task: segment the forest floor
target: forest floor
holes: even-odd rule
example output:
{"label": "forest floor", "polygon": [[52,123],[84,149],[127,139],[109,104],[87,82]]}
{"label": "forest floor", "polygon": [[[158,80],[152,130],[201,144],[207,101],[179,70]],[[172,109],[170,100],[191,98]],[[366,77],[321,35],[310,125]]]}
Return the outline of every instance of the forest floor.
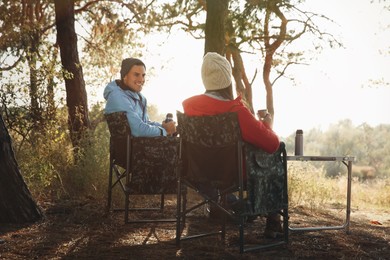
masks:
{"label": "forest floor", "polygon": [[[175,223],[138,224],[124,224],[123,213],[119,212],[106,212],[104,202],[93,199],[84,199],[80,200],[63,200],[55,202],[40,202],[40,207],[44,210],[45,217],[42,221],[27,225],[0,225],[0,259],[143,259],[171,259],[175,258],[184,259],[390,259],[390,209],[384,210],[362,210],[354,207],[351,214],[350,234],[346,234],[345,230],[330,230],[310,232],[291,231],[289,235],[289,244],[263,250],[250,252],[240,255],[238,247],[238,229],[232,224],[228,224],[225,245],[216,236],[182,242],[181,248],[177,248],[175,244]],[[308,225],[339,225],[343,223],[345,218],[345,210],[333,207],[325,210],[313,210],[302,207],[290,208],[290,225],[297,227]],[[216,227],[215,223],[210,222],[201,212],[198,216],[187,219],[187,227],[186,232],[190,233],[205,228]],[[249,241],[272,241],[263,238],[264,218],[259,217],[252,223],[247,224]],[[174,200],[167,198],[166,214],[174,214]]]}

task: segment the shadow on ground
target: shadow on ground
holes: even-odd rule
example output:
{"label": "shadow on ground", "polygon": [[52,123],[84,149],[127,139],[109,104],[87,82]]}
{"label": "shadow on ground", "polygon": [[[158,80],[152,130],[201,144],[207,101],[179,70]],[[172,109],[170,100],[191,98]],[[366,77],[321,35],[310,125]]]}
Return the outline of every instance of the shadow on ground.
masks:
{"label": "shadow on ground", "polygon": [[[118,212],[105,213],[105,206],[101,202],[86,199],[81,201],[64,201],[42,204],[47,217],[43,221],[29,225],[0,225],[0,259],[170,259],[174,258],[189,259],[272,259],[276,258],[295,259],[356,259],[388,259],[390,252],[390,216],[389,211],[385,212],[388,217],[383,221],[379,223],[371,221],[358,212],[352,212],[350,234],[342,230],[314,232],[290,232],[290,245],[240,255],[237,247],[238,235],[237,230],[234,225],[229,225],[227,237],[224,245],[217,237],[211,237],[183,242],[181,248],[177,248],[175,244],[175,223],[145,224],[123,224],[123,214]],[[337,225],[344,220],[332,211],[315,212],[302,208],[291,209],[291,224],[301,226],[308,222],[322,225],[322,222]],[[262,234],[264,219],[259,217],[254,223],[250,224],[248,237],[252,240],[263,239]],[[199,217],[188,220],[189,229],[193,232],[214,226],[204,217]],[[167,207],[167,214],[174,214],[174,206]]]}

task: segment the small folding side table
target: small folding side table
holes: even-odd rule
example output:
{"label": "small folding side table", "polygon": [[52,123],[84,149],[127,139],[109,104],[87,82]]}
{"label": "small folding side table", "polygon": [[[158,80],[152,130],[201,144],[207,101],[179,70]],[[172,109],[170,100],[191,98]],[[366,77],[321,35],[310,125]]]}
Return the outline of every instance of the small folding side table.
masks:
{"label": "small folding side table", "polygon": [[350,219],[351,207],[351,193],[352,171],[352,165],[355,158],[348,156],[287,156],[287,161],[317,161],[342,162],[346,166],[348,171],[347,175],[347,179],[346,214],[345,222],[341,225],[329,226],[324,226],[302,227],[294,227],[290,226],[288,230],[295,231],[313,231],[328,230],[332,230],[345,229],[346,233],[349,234]]}

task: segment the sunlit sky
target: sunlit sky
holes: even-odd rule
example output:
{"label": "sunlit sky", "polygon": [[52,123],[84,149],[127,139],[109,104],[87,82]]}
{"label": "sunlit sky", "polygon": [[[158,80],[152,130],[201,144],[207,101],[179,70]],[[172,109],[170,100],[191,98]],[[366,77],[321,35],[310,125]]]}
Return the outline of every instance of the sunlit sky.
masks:
{"label": "sunlit sky", "polygon": [[[377,4],[370,4],[370,0],[331,0],[327,1],[315,0],[310,0],[310,7],[315,12],[324,14],[335,21],[338,26],[332,27],[329,32],[339,36],[345,47],[344,49],[326,49],[308,66],[295,67],[290,71],[296,79],[295,85],[286,80],[278,81],[274,87],[275,118],[274,127],[275,132],[282,137],[286,137],[291,134],[297,129],[309,130],[313,128],[317,128],[325,131],[330,124],[335,124],[340,120],[349,119],[357,126],[365,122],[373,126],[383,123],[390,125],[390,12]],[[160,37],[153,38],[145,43],[148,49],[142,58],[148,67],[155,67],[146,83],[143,92],[149,103],[157,105],[161,113],[174,112],[178,110],[182,110],[181,103],[187,97],[204,92],[200,74],[200,70],[204,47],[204,40],[196,40],[182,32],[178,32],[162,41]],[[260,73],[253,85],[253,98],[255,110],[265,108],[265,93],[261,80]],[[256,69],[261,73],[263,62],[256,55],[247,60],[246,69],[250,79]],[[382,79],[388,84],[374,85],[370,81]]]}

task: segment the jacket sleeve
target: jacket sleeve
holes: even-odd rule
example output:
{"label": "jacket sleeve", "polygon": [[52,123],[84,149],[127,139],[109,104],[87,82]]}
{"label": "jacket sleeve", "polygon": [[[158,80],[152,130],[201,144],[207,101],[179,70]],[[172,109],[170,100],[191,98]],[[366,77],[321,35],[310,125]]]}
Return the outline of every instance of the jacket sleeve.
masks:
{"label": "jacket sleeve", "polygon": [[[139,113],[135,112],[140,108],[137,107],[137,103],[133,100],[129,100],[130,105],[129,106],[130,109],[127,110],[127,116],[132,133],[133,136],[138,137],[148,137],[159,136],[163,135],[165,136],[167,135],[166,131],[162,126],[161,124],[155,122],[153,123],[152,124],[149,120],[145,121],[143,120]],[[144,118],[148,118],[147,114]],[[145,113],[147,113],[146,110]]]}
{"label": "jacket sleeve", "polygon": [[167,135],[166,131],[165,130],[162,126],[158,125],[154,125],[147,122],[144,122],[134,110],[129,110],[125,112],[127,112],[127,116],[132,133],[133,137],[146,137],[161,136],[161,134],[165,136]]}
{"label": "jacket sleeve", "polygon": [[154,123],[152,124],[148,122],[144,122],[141,117],[137,112],[137,105],[135,101],[128,98],[120,92],[116,91],[111,93],[107,100],[106,108],[105,113],[110,113],[122,111],[126,112],[127,117],[131,130],[133,136],[138,137],[146,137],[161,136],[162,133],[165,137],[167,135],[166,130],[160,125],[162,124]]}
{"label": "jacket sleeve", "polygon": [[272,154],[278,150],[280,142],[278,137],[269,126],[258,120],[253,116],[249,110],[242,106],[238,111],[239,122],[243,140],[247,142],[252,144],[268,153]]}

